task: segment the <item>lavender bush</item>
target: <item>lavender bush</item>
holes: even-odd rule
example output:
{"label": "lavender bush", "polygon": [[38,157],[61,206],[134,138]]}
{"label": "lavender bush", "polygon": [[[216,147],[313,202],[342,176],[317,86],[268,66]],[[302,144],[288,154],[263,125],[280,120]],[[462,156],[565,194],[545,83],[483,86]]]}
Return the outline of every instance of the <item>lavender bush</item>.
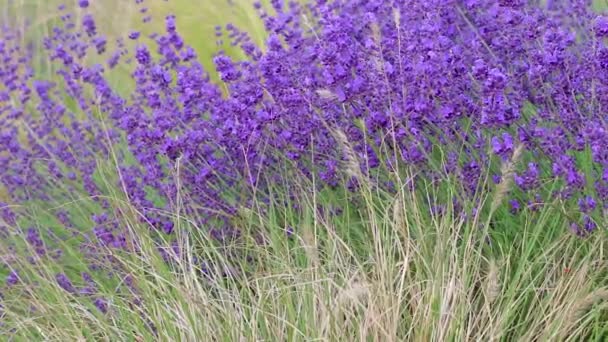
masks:
{"label": "lavender bush", "polygon": [[[604,226],[608,204],[608,130],[605,112],[608,105],[608,17],[592,11],[587,1],[462,0],[402,1],[317,0],[302,3],[271,1],[271,6],[254,5],[265,25],[268,37],[264,46],[257,46],[247,34],[230,24],[205,39],[227,40],[245,54],[242,60],[220,51],[214,58],[215,70],[205,70],[194,49],[180,36],[173,15],[165,18],[165,31],[148,37],[132,30],[114,43],[99,33],[88,1],[79,1],[78,16],[60,7],[62,21],[43,42],[23,42],[20,31],[4,26],[0,43],[0,182],[8,194],[3,210],[2,228],[31,224],[14,206],[30,204],[53,209],[51,220],[60,231],[32,226],[23,233],[34,258],[62,258],[65,241],[77,241],[85,263],[94,269],[101,251],[133,252],[139,248],[107,197],[116,188],[140,215],[140,221],[153,228],[163,254],[179,253],[174,212],[191,219],[191,227],[206,230],[220,244],[242,235],[238,222],[239,212],[256,204],[268,211],[277,191],[288,200],[291,179],[311,181],[318,190],[331,195],[347,189],[356,208],[359,189],[396,194],[403,183],[413,192],[429,184],[438,189],[428,203],[429,210],[469,220],[479,211],[498,210],[515,220],[547,206],[556,207],[576,235],[584,237]],[[55,77],[41,80],[31,63],[38,48],[50,60]],[[94,204],[82,211],[57,210],[57,204],[83,196],[93,199]],[[129,91],[112,87],[111,75],[130,71]],[[70,293],[78,291],[65,273],[55,275],[58,285]],[[495,192],[497,200],[486,205],[479,194]],[[344,208],[333,208],[330,199],[322,209],[338,216]],[[9,272],[7,285],[19,283],[19,272]],[[445,184],[458,184],[458,191],[446,196]],[[108,309],[103,297],[94,302],[103,313]],[[138,1],[144,22],[150,21],[142,1]]]}
{"label": "lavender bush", "polygon": [[[345,181],[341,168],[347,157],[336,131],[350,143],[362,173],[368,178],[382,169],[387,176],[409,168],[420,178],[456,177],[473,194],[488,171],[497,183],[501,178],[492,161],[508,161],[519,144],[535,161],[523,164],[513,178],[525,195],[521,200],[534,199],[546,182],[557,178],[563,182],[549,197],[583,202],[579,211],[587,215],[605,206],[607,181],[604,120],[606,51],[603,40],[608,33],[608,19],[591,13],[584,2],[564,5],[553,2],[546,7],[522,2],[466,2],[417,4],[338,2],[283,6],[275,2],[276,16],[260,11],[270,36],[264,49],[253,45],[245,34],[228,24],[229,38],[250,56],[246,61],[235,61],[221,52],[213,59],[224,85],[213,84],[175,28],[175,18],[167,17],[165,35],[154,35],[156,54],[145,43],[137,42],[131,57],[122,41],[109,53],[106,38],[97,34],[93,16],[86,13],[78,23],[65,13],[64,23],[42,42],[62,81],[38,80],[28,65],[31,53],[26,46],[19,46],[18,33],[6,29],[3,44],[3,182],[14,201],[45,199],[49,176],[82,185],[92,197],[101,193],[93,178],[96,156],[109,158],[112,148],[121,171],[121,185],[140,208],[154,208],[144,189],[150,189],[166,201],[174,198],[178,187],[171,172],[179,160],[181,185],[200,206],[231,213],[236,205],[225,200],[226,189],[266,188],[285,159],[308,177],[317,176],[325,186],[334,187]],[[120,62],[133,64],[134,91],[127,95],[114,92],[104,77],[105,70],[115,68]],[[107,64],[86,65],[87,55],[106,54]],[[127,37],[138,42],[139,32],[130,32]],[[129,150],[111,146],[125,141]],[[581,14],[574,18],[562,14],[569,11]],[[169,234],[169,224],[158,223]]]}

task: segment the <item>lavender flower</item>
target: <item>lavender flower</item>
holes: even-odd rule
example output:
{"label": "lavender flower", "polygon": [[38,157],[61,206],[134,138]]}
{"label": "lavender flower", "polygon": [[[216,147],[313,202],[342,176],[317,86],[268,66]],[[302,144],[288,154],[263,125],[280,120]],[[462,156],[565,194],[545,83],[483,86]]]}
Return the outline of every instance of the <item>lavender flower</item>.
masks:
{"label": "lavender flower", "polygon": [[10,272],[6,279],[6,283],[8,286],[12,286],[16,285],[19,281],[20,280],[19,276],[17,272],[13,270],[13,271]]}
{"label": "lavender flower", "polygon": [[140,34],[140,32],[136,31],[131,31],[133,32],[129,33],[129,39],[136,40],[139,38]]}
{"label": "lavender flower", "polygon": [[578,199],[578,204],[581,212],[585,213],[589,213],[596,209],[596,202],[593,197],[589,196],[584,196],[586,197]]}
{"label": "lavender flower", "polygon": [[102,298],[96,298],[94,301],[94,305],[97,307],[99,311],[105,314],[108,310],[108,304],[106,300]]}
{"label": "lavender flower", "polygon": [[63,289],[68,292],[73,293],[75,292],[75,289],[72,283],[66,275],[62,273],[60,273],[56,275],[56,280],[59,286]]}

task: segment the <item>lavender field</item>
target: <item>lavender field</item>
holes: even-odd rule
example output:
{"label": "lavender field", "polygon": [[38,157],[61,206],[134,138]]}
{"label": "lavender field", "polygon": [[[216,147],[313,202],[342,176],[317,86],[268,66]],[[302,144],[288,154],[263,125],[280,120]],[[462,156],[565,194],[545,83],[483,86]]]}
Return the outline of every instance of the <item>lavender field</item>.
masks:
{"label": "lavender field", "polygon": [[0,0],[0,339],[10,341],[603,341],[608,339],[608,31],[608,2],[583,0],[199,0],[76,0],[56,1]]}

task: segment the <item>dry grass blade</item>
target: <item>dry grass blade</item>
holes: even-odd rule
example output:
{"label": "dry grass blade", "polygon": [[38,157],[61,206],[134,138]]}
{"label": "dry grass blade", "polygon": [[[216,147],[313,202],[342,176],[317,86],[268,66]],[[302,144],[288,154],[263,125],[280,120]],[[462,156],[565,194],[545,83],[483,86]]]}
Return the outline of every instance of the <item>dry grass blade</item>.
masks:
{"label": "dry grass blade", "polygon": [[334,128],[332,132],[337,142],[344,154],[345,160],[344,167],[346,172],[348,176],[352,177],[363,183],[365,179],[365,177],[362,172],[359,165],[359,161],[355,152],[344,132],[340,129]]}
{"label": "dry grass blade", "polygon": [[488,272],[486,280],[486,295],[487,303],[490,304],[494,303],[500,294],[501,293],[500,278],[499,269],[495,260],[490,260],[488,268]]}
{"label": "dry grass blade", "polygon": [[608,300],[608,288],[600,288],[591,292],[587,295],[574,303],[570,312],[566,317],[561,334],[562,339],[564,339],[570,335],[572,331],[579,323],[581,319],[583,319],[587,312],[595,305]]}
{"label": "dry grass blade", "polygon": [[524,149],[524,144],[519,143],[516,147],[511,158],[507,161],[502,164],[501,169],[501,180],[495,192],[491,205],[491,212],[494,212],[500,205],[510,190],[512,181],[516,166],[519,160]]}
{"label": "dry grass blade", "polygon": [[331,91],[327,89],[319,89],[317,90],[316,91],[317,95],[321,98],[328,101],[334,101],[338,100],[338,96],[334,93]]}
{"label": "dry grass blade", "polygon": [[341,289],[337,297],[336,304],[337,304],[336,309],[342,306],[350,304],[355,305],[362,303],[365,299],[369,297],[370,293],[370,284],[363,280],[353,277],[347,285],[347,287]]}

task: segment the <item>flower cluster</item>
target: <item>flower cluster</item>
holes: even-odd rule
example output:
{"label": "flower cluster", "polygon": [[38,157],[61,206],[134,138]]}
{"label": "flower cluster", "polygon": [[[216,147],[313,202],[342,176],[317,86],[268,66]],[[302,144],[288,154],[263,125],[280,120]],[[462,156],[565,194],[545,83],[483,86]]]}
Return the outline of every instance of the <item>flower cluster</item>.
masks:
{"label": "flower cluster", "polygon": [[[173,15],[165,18],[165,32],[144,37],[136,30],[125,34],[129,39],[110,42],[98,32],[93,13],[76,17],[64,12],[61,24],[41,43],[58,76],[50,80],[38,79],[31,65],[33,46],[20,46],[19,33],[5,28],[0,43],[0,180],[14,202],[50,199],[49,190],[61,183],[67,192],[82,191],[98,200],[101,209],[86,235],[88,244],[127,250],[125,232],[107,216],[110,207],[102,198],[102,185],[95,179],[101,160],[110,160],[119,172],[115,186],[125,191],[129,200],[161,234],[172,235],[175,224],[160,212],[174,210],[183,195],[193,204],[186,209],[222,241],[239,235],[226,218],[274,185],[285,167],[293,167],[304,177],[315,177],[323,187],[356,186],[360,175],[377,186],[392,189],[377,174],[408,172],[420,179],[458,178],[467,195],[473,196],[490,173],[499,184],[503,176],[513,177],[511,212],[521,212],[520,202],[536,203],[558,199],[571,203],[577,215],[572,227],[579,233],[596,229],[595,219],[608,207],[608,45],[608,18],[593,13],[587,1],[552,1],[547,6],[535,1],[445,0],[416,1],[356,0],[317,0],[306,3],[273,1],[270,9],[255,3],[268,34],[265,46],[256,46],[246,33],[231,25],[217,32],[244,51],[245,60],[237,60],[220,51],[213,60],[221,82],[215,82],[179,33]],[[125,95],[112,88],[108,74],[119,65],[132,70],[133,91]],[[500,175],[500,164],[513,162],[516,149],[523,148],[525,161],[512,175]],[[38,254],[45,254],[45,244],[34,229],[26,237]],[[549,180],[559,183],[559,189],[548,194],[542,188]],[[90,65],[90,55],[101,56],[106,63]],[[63,277],[57,279],[63,288],[72,289]],[[88,1],[79,1],[81,11],[88,11]]]}

